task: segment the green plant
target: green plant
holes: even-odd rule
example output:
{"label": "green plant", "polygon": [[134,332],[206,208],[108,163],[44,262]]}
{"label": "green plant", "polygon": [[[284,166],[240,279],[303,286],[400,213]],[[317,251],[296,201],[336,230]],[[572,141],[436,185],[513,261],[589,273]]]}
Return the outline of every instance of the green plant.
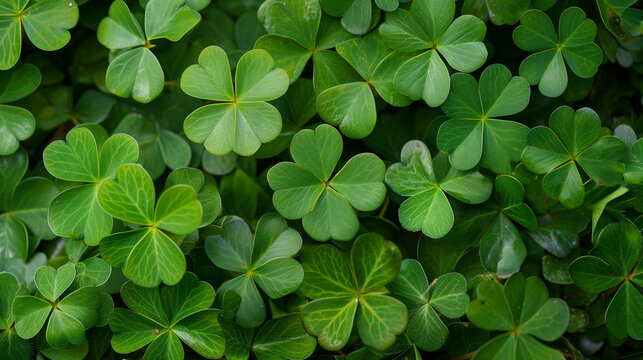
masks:
{"label": "green plant", "polygon": [[631,0],[0,0],[0,359],[22,360],[205,359],[454,359],[576,359],[603,360],[641,358],[643,334],[643,4]]}

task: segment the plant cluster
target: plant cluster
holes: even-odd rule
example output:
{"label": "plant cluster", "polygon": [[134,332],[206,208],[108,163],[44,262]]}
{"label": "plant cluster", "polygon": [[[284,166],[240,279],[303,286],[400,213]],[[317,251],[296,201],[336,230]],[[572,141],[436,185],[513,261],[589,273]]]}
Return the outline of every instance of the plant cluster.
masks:
{"label": "plant cluster", "polygon": [[458,359],[490,360],[641,359],[643,353],[643,7],[633,0],[0,0],[0,360],[214,359]]}

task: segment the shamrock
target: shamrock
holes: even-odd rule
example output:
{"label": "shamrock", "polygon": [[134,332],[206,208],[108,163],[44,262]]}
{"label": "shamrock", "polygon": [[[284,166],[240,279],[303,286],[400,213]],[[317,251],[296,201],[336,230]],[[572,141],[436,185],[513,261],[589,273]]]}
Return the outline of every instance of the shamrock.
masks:
{"label": "shamrock", "polygon": [[76,26],[79,15],[78,7],[73,0],[43,0],[35,3],[27,0],[5,0],[0,6],[0,31],[3,35],[0,39],[0,70],[6,70],[12,68],[18,61],[21,52],[22,26],[30,41],[38,48],[47,51],[52,51],[60,49],[68,43],[71,37],[68,30]]}
{"label": "shamrock", "polygon": [[411,259],[404,259],[401,264],[400,272],[394,280],[385,287],[391,291],[392,295],[399,299],[406,305],[410,312],[410,317],[407,332],[415,345],[426,351],[435,351],[442,347],[446,341],[449,334],[447,327],[440,318],[439,313],[451,319],[458,318],[465,314],[469,301],[465,277],[457,273],[450,273],[442,275],[429,285],[424,269],[418,261]]}
{"label": "shamrock", "polygon": [[[102,326],[106,324],[108,318],[103,314],[111,311],[111,307],[102,307],[99,291],[94,287],[82,287],[68,294],[63,298],[58,300],[68,289],[74,280],[76,273],[74,263],[68,263],[57,269],[48,266],[40,267],[35,274],[35,283],[40,296],[17,296],[13,303],[13,312],[15,319],[15,329],[17,334],[25,340],[36,336],[47,321],[46,334],[46,341],[53,347],[61,348],[71,345],[83,344],[86,340],[84,331],[94,326]],[[99,323],[100,319],[106,323]]]}
{"label": "shamrock", "polygon": [[200,21],[201,17],[199,13],[185,4],[186,0],[150,0],[145,7],[144,33],[139,23],[123,0],[114,0],[109,9],[109,15],[100,22],[97,32],[98,41],[110,50],[120,52],[110,63],[105,78],[105,84],[112,93],[122,97],[131,97],[142,103],[148,103],[158,96],[162,92],[164,85],[164,75],[160,63],[150,49],[155,46],[150,42],[154,40],[164,38],[174,42],[179,40]]}
{"label": "shamrock", "polygon": [[550,8],[555,4],[556,0],[465,0],[462,6],[462,13],[474,15],[485,21],[489,20],[495,25],[505,25],[503,24],[513,25],[517,23],[522,15],[528,10],[534,8],[544,11]]}
{"label": "shamrock", "polygon": [[121,289],[121,296],[125,305],[130,309],[115,308],[109,319],[110,328],[114,333],[111,344],[116,353],[131,353],[149,344],[142,359],[157,359],[180,360],[184,359],[184,351],[181,341],[202,356],[208,359],[222,358],[225,345],[222,331],[218,321],[218,311],[209,308],[213,303],[215,295],[214,289],[208,283],[198,280],[194,274],[187,272],[175,286],[165,286],[161,289],[140,287],[129,281]]}
{"label": "shamrock", "polygon": [[29,295],[27,289],[20,285],[17,279],[13,274],[5,272],[0,272],[0,288],[3,290],[0,293],[0,352],[3,354],[11,354],[12,358],[18,360],[28,360],[32,358],[32,350],[29,342],[18,336],[14,331],[15,321],[14,323],[13,306],[14,299],[18,296]]}
{"label": "shamrock", "polygon": [[28,158],[26,153],[22,148],[8,156],[0,156],[0,258],[9,259],[14,258],[26,261],[31,249],[27,228],[39,239],[51,239],[55,237],[47,223],[47,211],[52,200],[59,192],[57,186],[48,179],[37,177],[22,179],[27,169]]}
{"label": "shamrock", "polygon": [[48,172],[60,180],[79,182],[83,183],[65,190],[52,200],[48,215],[49,225],[54,233],[61,236],[77,239],[82,238],[88,245],[95,246],[106,236],[111,233],[112,225],[112,217],[99,205],[96,194],[102,181],[114,175],[118,167],[123,164],[136,162],[139,156],[138,143],[131,137],[124,134],[118,134],[107,138],[107,133],[96,124],[91,127],[78,127],[72,130],[67,134],[66,141],[58,140],[51,143],[45,149],[43,155],[44,164]]}
{"label": "shamrock", "polygon": [[584,11],[577,7],[569,7],[564,10],[560,16],[559,35],[556,34],[552,21],[545,13],[539,10],[530,10],[524,13],[520,20],[521,25],[516,28],[513,33],[513,40],[518,47],[526,51],[536,52],[523,60],[520,66],[519,72],[521,76],[528,80],[531,85],[537,85],[541,93],[546,96],[553,97],[560,96],[566,89],[568,80],[565,62],[574,74],[582,78],[589,78],[593,77],[602,61],[602,52],[599,46],[593,42],[596,35],[596,24],[591,20],[586,18]]}
{"label": "shamrock", "polygon": [[409,11],[399,9],[387,14],[386,20],[379,28],[379,33],[386,45],[397,51],[408,52],[422,52],[403,63],[395,75],[394,86],[399,92],[414,100],[423,99],[430,107],[437,107],[445,101],[449,93],[450,83],[449,72],[440,55],[445,58],[449,65],[457,71],[470,72],[479,68],[487,59],[487,51],[483,41],[487,29],[483,21],[471,15],[463,15],[453,21],[455,13],[455,0],[414,0]]}
{"label": "shamrock", "polygon": [[506,332],[493,338],[482,346],[474,356],[473,360],[500,359],[514,360],[525,359],[549,359],[564,360],[563,354],[558,351],[544,345],[535,338],[549,342],[556,340],[565,332],[569,321],[569,308],[563,300],[556,298],[550,299],[547,288],[543,281],[536,277],[527,278],[521,273],[516,273],[507,280],[504,287],[495,281],[482,281],[477,290],[477,299],[471,301],[467,310],[467,316],[474,325],[483,329]]}
{"label": "shamrock", "polygon": [[[27,110],[23,108],[4,104],[18,100],[30,94],[40,85],[41,79],[40,71],[34,65],[28,64],[21,64],[7,71],[0,71],[0,155],[10,155],[18,149],[20,141],[28,139],[33,133],[35,129],[35,120],[33,115]],[[0,15],[0,27],[2,23],[2,15]]]}
{"label": "shamrock", "polygon": [[387,102],[396,106],[407,106],[411,101],[407,97],[397,92],[393,86],[395,71],[401,63],[409,58],[408,53],[400,53],[392,51],[380,40],[378,34],[374,33],[361,38],[348,40],[336,46],[337,51],[341,57],[347,61],[358,74],[357,78],[348,83],[341,83],[323,90],[319,94],[317,100],[317,110],[321,118],[327,122],[338,127],[345,136],[352,138],[363,138],[370,134],[375,125],[377,115],[373,90]]}
{"label": "shamrock", "polygon": [[142,116],[139,114],[133,113],[124,117],[114,130],[115,134],[121,133],[131,135],[139,144],[140,154],[139,161],[150,175],[155,179],[163,174],[167,167],[174,170],[188,166],[192,155],[192,150],[186,138],[164,128],[160,124]]}
{"label": "shamrock", "polygon": [[470,204],[478,204],[484,202],[490,197],[492,189],[491,181],[478,172],[463,172],[449,166],[446,154],[441,153],[433,160],[428,148],[422,141],[412,140],[405,144],[401,152],[401,163],[395,163],[386,170],[386,182],[394,193],[408,198],[402,203],[399,210],[399,217],[401,225],[409,231],[421,231],[428,236],[435,238],[439,238],[447,234],[453,226],[454,218],[453,211],[446,194],[450,195],[462,202]]}
{"label": "shamrock", "polygon": [[488,270],[501,275],[507,275],[517,271],[527,255],[527,251],[521,236],[513,222],[517,223],[531,230],[535,230],[538,225],[536,217],[533,212],[523,200],[525,195],[525,190],[520,182],[514,177],[507,175],[502,175],[495,178],[495,200],[485,204],[493,211],[494,215],[480,235],[480,256],[483,266]]}
{"label": "shamrock", "polygon": [[529,102],[530,94],[529,85],[525,79],[518,77],[512,77],[510,72],[504,65],[496,64],[486,67],[480,76],[479,86],[471,75],[458,73],[451,76],[452,88],[446,101],[442,106],[442,110],[451,118],[440,127],[437,137],[438,149],[449,153],[449,160],[454,167],[461,170],[469,170],[479,163],[497,173],[507,173],[511,171],[511,162],[520,160],[521,151],[527,146],[526,141],[529,128],[518,122],[503,120],[496,118],[518,113],[526,108]]}
{"label": "shamrock", "polygon": [[234,87],[227,55],[224,50],[216,46],[211,46],[204,49],[199,56],[198,63],[187,68],[181,78],[181,89],[190,96],[206,100],[217,101],[217,103],[203,106],[188,115],[184,123],[184,130],[187,137],[194,142],[204,143],[205,149],[215,155],[223,155],[233,151],[240,155],[249,156],[255,153],[261,144],[275,139],[281,131],[282,121],[278,110],[266,101],[277,99],[286,92],[289,82],[288,76],[284,70],[274,68],[274,63],[269,53],[263,50],[251,50],[244,54],[237,63]]}
{"label": "shamrock", "polygon": [[326,55],[332,52],[326,51],[339,43],[352,37],[349,33],[344,30],[339,22],[331,19],[323,14],[320,7],[319,0],[282,0],[282,1],[265,1],[260,11],[264,14],[265,18],[263,22],[265,28],[268,33],[257,40],[254,48],[266,50],[273,57],[276,67],[283,69],[288,74],[291,83],[298,79],[309,60],[312,56],[314,68],[324,63]]}
{"label": "shamrock", "polygon": [[162,192],[155,205],[155,189],[151,178],[140,164],[125,164],[117,169],[114,177],[103,181],[98,189],[97,198],[104,211],[114,217],[130,223],[141,225],[139,228],[110,235],[100,242],[100,254],[112,266],[123,267],[123,274],[137,285],[145,287],[155,287],[161,282],[170,285],[175,285],[181,280],[186,268],[186,262],[182,252],[175,243],[164,231],[180,235],[189,234],[198,227],[202,219],[202,206],[193,187],[180,184],[171,186]]}
{"label": "shamrock", "polygon": [[595,243],[595,247],[588,255],[579,257],[570,265],[569,272],[575,284],[583,290],[594,294],[612,288],[617,288],[616,293],[611,300],[605,314],[605,323],[612,334],[620,339],[629,336],[638,340],[643,339],[643,324],[640,318],[643,305],[643,295],[638,287],[643,286],[643,270],[638,266],[641,259],[642,238],[639,230],[631,223],[625,221],[618,223],[610,223],[601,230]]}
{"label": "shamrock", "polygon": [[625,166],[619,161],[627,155],[627,147],[623,141],[613,136],[600,136],[601,124],[599,117],[592,109],[584,108],[575,111],[567,106],[561,106],[552,113],[549,122],[549,128],[542,126],[535,127],[528,134],[528,145],[522,153],[522,161],[529,170],[537,174],[546,174],[543,179],[543,189],[546,194],[558,200],[567,208],[573,208],[579,206],[583,203],[585,193],[582,179],[577,166],[581,167],[589,177],[601,185],[610,186],[615,185],[621,181]]}
{"label": "shamrock", "polygon": [[359,223],[354,209],[361,211],[372,211],[379,207],[387,193],[383,183],[385,167],[382,161],[374,154],[366,153],[355,155],[330,179],[342,152],[343,144],[341,136],[335,128],[326,124],[318,126],[315,130],[302,130],[295,135],[291,143],[290,150],[294,162],[282,162],[272,167],[268,172],[267,176],[270,187],[274,190],[273,201],[276,210],[287,219],[302,219],[303,227],[310,236],[319,241],[352,239],[358,231]]}
{"label": "shamrock", "polygon": [[304,263],[304,279],[299,289],[304,296],[313,300],[304,307],[301,315],[304,326],[308,332],[317,337],[320,345],[327,350],[339,350],[346,345],[356,320],[357,332],[363,343],[368,346],[380,351],[389,348],[395,341],[395,336],[401,334],[406,327],[408,319],[407,310],[403,303],[387,295],[382,287],[391,282],[399,272],[402,256],[397,246],[376,233],[366,233],[356,239],[351,250],[349,265],[339,250],[331,245],[319,245]]}
{"label": "shamrock", "polygon": [[219,290],[219,294],[224,295],[229,291],[234,291],[241,297],[237,315],[237,321],[241,326],[251,328],[258,327],[266,318],[265,305],[258,290],[257,285],[272,299],[280,298],[296,290],[302,281],[304,275],[301,265],[292,257],[300,250],[302,243],[301,237],[296,231],[289,228],[285,220],[275,213],[268,213],[259,218],[254,238],[248,225],[242,219],[232,219],[223,224],[221,235],[211,236],[206,239],[205,248],[207,255],[217,267],[240,274],[223,284]]}

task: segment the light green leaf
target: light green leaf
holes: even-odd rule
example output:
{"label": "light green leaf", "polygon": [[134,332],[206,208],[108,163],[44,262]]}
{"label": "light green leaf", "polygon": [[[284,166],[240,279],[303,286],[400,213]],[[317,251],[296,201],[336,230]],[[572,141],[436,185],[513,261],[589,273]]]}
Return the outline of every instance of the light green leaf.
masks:
{"label": "light green leaf", "polygon": [[353,245],[351,252],[351,259],[354,269],[354,273],[359,291],[364,293],[373,291],[385,285],[393,280],[399,271],[402,258],[400,251],[392,242],[386,240],[377,233],[368,233],[358,237]]}
{"label": "light green leaf", "polygon": [[358,307],[358,298],[351,296],[339,296],[341,297],[323,298],[312,301],[305,306],[302,312],[302,322],[307,331],[318,338],[319,345],[328,350],[339,350],[345,346],[349,338],[353,325],[354,318]]}
{"label": "light green leaf", "polygon": [[71,37],[69,30],[76,26],[79,16],[79,11],[78,7],[74,1],[64,0],[45,0],[34,4],[28,7],[22,15],[22,22],[26,33],[31,42],[40,49],[47,51],[52,51],[60,49],[70,41]]}
{"label": "light green leaf", "polygon": [[145,42],[145,37],[138,23],[123,0],[114,0],[110,6],[108,16],[102,19],[98,27],[97,34],[98,41],[105,46],[112,50],[125,49],[137,46],[142,46]]}
{"label": "light green leaf", "polygon": [[201,222],[202,214],[202,208],[200,203],[197,199],[197,193],[192,187],[185,185],[174,185],[163,192],[160,196],[157,202],[154,215],[154,224],[159,228],[177,234],[187,234],[195,230]]}
{"label": "light green leaf", "polygon": [[16,320],[15,325],[16,333],[21,337],[27,339],[34,337],[40,331],[48,317],[52,309],[52,305],[43,299],[31,296],[17,296],[13,303],[13,313]]}
{"label": "light green leaf", "polygon": [[376,115],[375,102],[370,87],[364,82],[351,83],[344,84],[329,88],[320,93],[317,99],[317,107],[320,117],[330,124],[339,127],[343,134],[350,138],[358,139],[366,137],[374,128],[376,120]]}
{"label": "light green leaf", "polygon": [[37,270],[35,274],[35,283],[40,293],[46,298],[51,301],[56,301],[71,284],[75,277],[75,267],[73,263],[68,263],[57,269],[47,266],[42,267]]}
{"label": "light green leaf", "polygon": [[97,196],[101,206],[105,211],[113,216],[126,221],[143,225],[152,225],[154,222],[154,202],[155,192],[152,180],[147,172],[140,165],[132,164],[127,164],[118,168],[113,179],[111,178],[102,182],[98,190]]}
{"label": "light green leaf", "polygon": [[199,13],[185,4],[185,0],[150,0],[145,9],[145,31],[148,41],[153,39],[164,38],[174,41],[178,41],[200,21],[201,17]]}
{"label": "light green leaf", "polygon": [[401,334],[406,327],[408,320],[408,315],[407,310],[403,303],[397,300],[387,296],[376,294],[367,294],[360,297],[356,320],[358,332],[364,344],[369,346],[377,350],[382,351],[390,347],[395,341],[395,335]]}
{"label": "light green leaf", "polygon": [[355,294],[357,285],[352,278],[350,270],[345,260],[337,249],[330,245],[322,245],[315,248],[314,252],[303,263],[304,275],[304,279],[299,289],[299,291],[307,297],[312,299],[316,299],[332,297],[349,297]]}
{"label": "light green leaf", "polygon": [[267,321],[261,328],[253,341],[252,348],[258,358],[276,356],[291,359],[304,359],[310,356],[315,349],[317,342],[314,338],[306,333],[301,323],[300,316],[295,314]]}

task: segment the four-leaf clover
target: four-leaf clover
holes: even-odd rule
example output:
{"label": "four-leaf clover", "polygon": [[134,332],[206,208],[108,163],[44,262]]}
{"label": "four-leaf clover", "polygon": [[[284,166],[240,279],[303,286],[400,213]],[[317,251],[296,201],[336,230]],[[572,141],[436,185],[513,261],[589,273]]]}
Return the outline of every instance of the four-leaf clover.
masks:
{"label": "four-leaf clover", "polygon": [[202,221],[202,206],[193,187],[181,184],[173,185],[162,192],[155,205],[155,189],[151,178],[140,164],[126,164],[117,169],[114,177],[103,181],[99,187],[97,197],[101,207],[109,214],[126,222],[141,225],[139,228],[113,234],[100,241],[100,254],[110,265],[123,268],[124,275],[138,285],[146,287],[155,287],[161,282],[170,285],[175,285],[181,280],[186,268],[186,259],[179,248],[166,232],[182,235],[192,233]]}
{"label": "four-leaf clover", "polygon": [[478,204],[487,200],[491,196],[492,185],[490,180],[478,172],[463,172],[449,166],[446,154],[441,153],[433,160],[429,150],[423,142],[413,139],[405,144],[401,153],[401,163],[395,163],[386,170],[386,182],[393,192],[409,198],[402,203],[399,210],[399,219],[403,227],[411,231],[421,230],[426,235],[435,238],[439,238],[447,234],[453,226],[454,220],[453,211],[446,194],[450,195],[462,202],[470,204]]}
{"label": "four-leaf clover", "polygon": [[592,109],[584,108],[575,111],[567,106],[561,106],[552,113],[549,122],[549,127],[539,126],[530,130],[528,137],[528,145],[522,153],[522,161],[529,170],[537,174],[545,174],[543,181],[543,189],[546,194],[560,201],[565,207],[570,208],[578,207],[583,203],[585,192],[582,178],[578,166],[582,168],[589,177],[601,185],[610,186],[618,184],[622,179],[624,165],[618,162],[628,154],[627,147],[623,141],[613,136],[601,136],[601,122],[598,116]]}
{"label": "four-leaf clover", "polygon": [[269,53],[263,50],[252,50],[244,54],[237,63],[234,85],[232,79],[229,61],[224,50],[216,46],[211,46],[204,49],[199,56],[198,63],[187,68],[181,78],[181,88],[187,95],[206,100],[214,101],[218,103],[203,106],[194,111],[185,119],[184,130],[187,137],[194,142],[202,143],[209,152],[215,155],[224,155],[232,151],[240,155],[247,156],[253,155],[261,145],[274,139],[281,133],[282,121],[279,111],[267,102],[281,97],[288,90],[289,78],[285,71],[274,67],[274,63]]}
{"label": "four-leaf clover", "polygon": [[602,61],[602,52],[600,47],[593,42],[596,35],[597,28],[594,22],[586,17],[584,11],[577,7],[569,7],[562,12],[559,21],[558,36],[550,17],[540,10],[530,10],[524,13],[520,20],[521,25],[516,28],[513,33],[513,40],[519,48],[536,53],[529,56],[521,63],[519,71],[520,75],[529,81],[530,85],[537,85],[541,93],[550,97],[560,96],[566,89],[568,81],[565,63],[574,74],[582,78],[591,78],[597,71]]}
{"label": "four-leaf clover", "polygon": [[109,320],[110,327],[114,333],[111,343],[114,350],[119,353],[131,353],[149,344],[142,359],[149,360],[159,359],[178,360],[184,359],[184,351],[181,341],[186,344],[200,355],[208,359],[216,359],[222,357],[225,346],[222,330],[218,322],[218,311],[210,309],[215,297],[214,289],[207,283],[198,280],[194,274],[187,272],[181,281],[173,286],[165,286],[161,289],[140,287],[131,282],[126,283],[121,290],[121,296],[125,305],[130,309],[118,308],[114,309]]}
{"label": "four-leaf clover", "polygon": [[640,318],[643,307],[643,295],[638,287],[643,287],[643,269],[639,268],[641,250],[643,245],[640,232],[634,225],[628,222],[608,224],[599,234],[593,250],[588,255],[577,258],[569,267],[571,277],[578,287],[587,292],[595,293],[608,290],[613,287],[619,287],[610,302],[605,314],[605,323],[607,327],[616,337],[621,338],[628,336],[638,340],[643,340],[643,324]]}
{"label": "four-leaf clover", "polygon": [[150,41],[163,38],[173,41],[178,41],[200,21],[201,17],[199,13],[185,4],[186,0],[150,0],[145,7],[144,31],[123,0],[114,0],[109,9],[109,15],[100,22],[97,32],[98,41],[111,50],[120,52],[110,63],[106,73],[105,84],[112,93],[122,97],[131,97],[142,103],[148,103],[157,97],[162,92],[164,85],[164,73],[158,60],[150,49],[154,46]]}
{"label": "four-leaf clover", "polygon": [[287,219],[303,219],[303,226],[307,233],[316,240],[325,241],[330,239],[341,240],[350,240],[357,234],[359,223],[354,209],[361,211],[372,211],[379,207],[386,195],[386,189],[383,182],[385,171],[384,163],[374,154],[364,153],[353,156],[331,179],[343,148],[342,138],[338,131],[330,125],[320,125],[314,130],[301,130],[293,138],[289,149],[294,162],[282,162],[272,167],[268,172],[268,182],[274,191],[273,202],[277,211]]}
{"label": "four-leaf clover", "polygon": [[222,234],[206,238],[205,249],[207,254],[214,264],[220,268],[240,274],[238,276],[224,283],[218,291],[223,296],[229,291],[234,291],[242,298],[237,313],[237,321],[241,326],[251,328],[257,327],[266,320],[266,312],[264,302],[257,288],[258,285],[271,299],[280,298],[296,290],[301,283],[304,275],[301,265],[292,256],[298,253],[302,244],[302,240],[299,234],[294,230],[289,228],[285,220],[275,213],[267,213],[258,220],[254,238],[248,225],[242,219],[233,219],[223,223]]}
{"label": "four-leaf clover", "polygon": [[448,97],[441,108],[450,119],[440,127],[437,137],[438,149],[449,153],[449,160],[454,167],[461,170],[469,170],[479,163],[499,174],[511,172],[511,161],[518,161],[522,151],[525,147],[529,128],[518,122],[503,120],[497,118],[518,113],[527,107],[530,97],[530,88],[526,80],[520,77],[512,77],[510,72],[504,65],[496,64],[486,67],[480,76],[479,85],[471,75],[458,73],[451,76],[451,89]]}
{"label": "four-leaf clover", "polygon": [[504,287],[495,281],[485,281],[480,284],[477,290],[477,298],[471,302],[467,310],[467,316],[474,325],[486,330],[505,331],[505,333],[495,337],[483,345],[474,356],[474,360],[504,359],[508,360],[541,359],[564,360],[563,354],[542,344],[536,338],[549,342],[554,341],[564,333],[569,321],[569,309],[565,301],[557,298],[550,299],[546,285],[542,280],[536,277],[527,278],[521,273],[516,273],[507,280]]}
{"label": "four-leaf clover", "polygon": [[457,71],[468,72],[478,69],[487,59],[487,50],[483,42],[487,26],[479,19],[471,15],[463,15],[454,20],[455,12],[455,0],[413,0],[410,11],[399,9],[387,14],[386,20],[379,28],[379,33],[386,44],[394,50],[405,52],[421,52],[407,61],[397,70],[394,81],[395,89],[413,100],[423,99],[430,107],[437,107],[445,101],[449,93],[450,85],[449,72],[441,57],[444,57],[449,65]]}
{"label": "four-leaf clover", "polygon": [[82,287],[68,294],[59,301],[60,296],[68,289],[74,280],[76,273],[74,263],[68,263],[56,269],[46,266],[39,268],[35,274],[35,282],[39,296],[17,296],[13,303],[13,313],[16,321],[15,326],[16,333],[23,338],[28,339],[37,335],[47,321],[46,334],[46,340],[53,347],[61,348],[75,344],[80,344],[86,341],[85,330],[97,325],[101,326],[105,324],[97,324],[101,318],[108,319],[100,314],[106,310],[108,313],[111,309],[101,309],[100,295],[96,287]]}
{"label": "four-leaf clover", "polygon": [[394,244],[375,233],[366,233],[356,239],[351,250],[349,265],[340,251],[332,245],[319,245],[304,263],[304,280],[299,289],[302,294],[313,300],[305,306],[302,312],[302,321],[308,332],[317,337],[320,345],[327,350],[338,350],[345,347],[356,320],[357,331],[363,343],[377,350],[383,350],[391,346],[395,341],[395,336],[401,334],[406,327],[408,319],[407,310],[403,303],[387,295],[384,286],[391,282],[399,271],[402,258],[399,250]]}

